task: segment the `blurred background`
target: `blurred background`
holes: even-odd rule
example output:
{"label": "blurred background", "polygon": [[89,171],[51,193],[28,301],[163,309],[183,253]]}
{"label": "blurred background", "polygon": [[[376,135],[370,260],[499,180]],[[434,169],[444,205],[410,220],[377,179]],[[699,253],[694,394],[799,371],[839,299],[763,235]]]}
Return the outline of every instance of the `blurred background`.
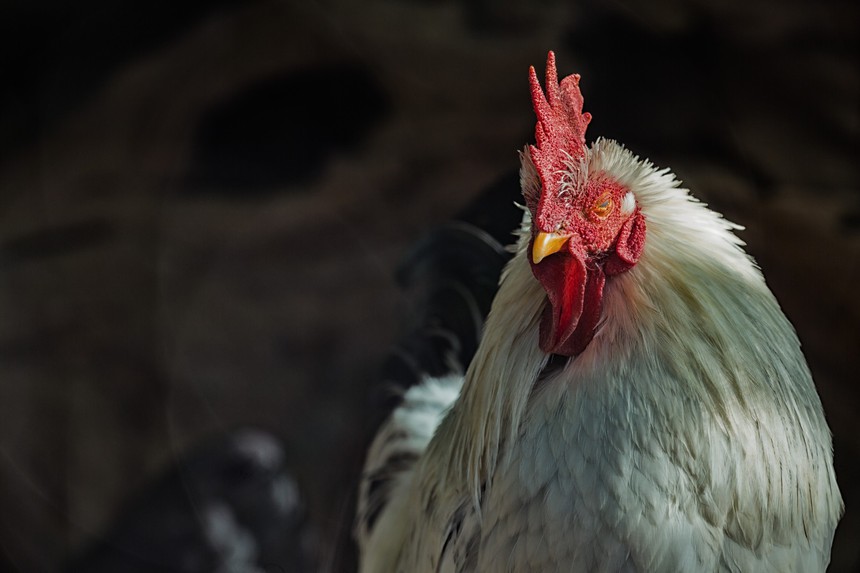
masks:
{"label": "blurred background", "polygon": [[[670,166],[695,194],[746,228],[742,234],[803,342],[834,436],[838,477],[848,507],[833,549],[832,572],[860,571],[860,296],[860,4],[854,1],[585,0],[581,2],[490,0],[130,1],[87,0],[71,3],[13,0],[0,7],[0,491],[0,570],[53,571],[129,530],[122,523],[156,524],[159,517],[129,517],[167,490],[208,525],[210,571],[240,571],[212,553],[212,538],[234,526],[257,535],[256,553],[272,555],[254,571],[353,570],[348,534],[354,488],[366,444],[383,414],[373,407],[382,364],[403,331],[404,298],[394,271],[418,239],[470,207],[487,188],[511,187],[519,149],[534,136],[526,67],[542,68],[548,48],[557,51],[560,74],[579,73],[592,122],[588,135],[613,137],[661,166]],[[301,566],[267,548],[251,524],[261,495],[269,529],[309,556]],[[487,220],[511,207],[488,202]],[[216,485],[194,476],[216,471]]]}

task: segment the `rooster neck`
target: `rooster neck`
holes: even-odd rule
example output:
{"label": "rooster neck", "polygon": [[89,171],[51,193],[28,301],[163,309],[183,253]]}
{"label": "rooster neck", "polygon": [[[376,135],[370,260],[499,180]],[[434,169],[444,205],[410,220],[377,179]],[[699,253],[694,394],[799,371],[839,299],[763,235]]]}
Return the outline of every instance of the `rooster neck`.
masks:
{"label": "rooster neck", "polygon": [[[576,426],[565,416],[534,416],[534,404],[539,403],[577,413],[575,423],[589,419],[589,411],[631,422],[628,433],[644,432],[642,439],[665,444],[697,419],[682,412],[706,412],[711,431],[743,444],[765,423],[777,427],[778,451],[788,457],[792,448],[816,452],[809,464],[828,469],[829,435],[814,385],[793,330],[751,259],[744,253],[730,223],[691,197],[667,171],[659,171],[609,142],[597,142],[592,150],[594,167],[610,173],[633,190],[649,227],[645,247],[636,267],[607,281],[600,321],[594,337],[585,350],[552,375],[541,379],[549,357],[539,350],[539,322],[547,295],[530,271],[527,256],[531,222],[526,212],[516,253],[505,270],[477,352],[467,372],[461,396],[441,424],[425,458],[424,483],[451,484],[480,511],[484,489],[497,475],[498,463],[515,448],[524,431],[545,427],[547,436],[568,433]],[[831,509],[838,506],[838,493],[832,478],[809,471],[835,493],[828,498]],[[660,436],[648,432],[654,418],[665,420]],[[604,435],[598,426],[591,434],[596,448]],[[750,454],[764,457],[767,449]],[[633,392],[637,400],[623,398]]]}

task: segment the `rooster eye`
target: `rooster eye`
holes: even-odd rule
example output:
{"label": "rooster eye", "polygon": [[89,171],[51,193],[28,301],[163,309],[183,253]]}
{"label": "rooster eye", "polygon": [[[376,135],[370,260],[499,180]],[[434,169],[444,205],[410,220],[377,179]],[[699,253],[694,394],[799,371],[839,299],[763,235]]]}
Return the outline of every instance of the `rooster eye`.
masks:
{"label": "rooster eye", "polygon": [[599,218],[604,219],[612,212],[614,205],[612,198],[608,193],[605,193],[597,200],[592,208],[592,213]]}

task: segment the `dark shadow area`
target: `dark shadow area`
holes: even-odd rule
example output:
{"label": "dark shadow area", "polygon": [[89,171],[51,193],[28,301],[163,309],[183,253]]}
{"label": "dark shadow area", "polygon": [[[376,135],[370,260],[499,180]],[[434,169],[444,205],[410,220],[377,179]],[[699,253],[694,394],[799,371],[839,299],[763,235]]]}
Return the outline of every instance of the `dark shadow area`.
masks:
{"label": "dark shadow area", "polygon": [[338,64],[299,70],[249,87],[203,117],[195,137],[195,151],[185,192],[194,195],[210,193],[238,198],[258,195],[286,186],[297,186],[319,175],[330,157],[339,151],[355,148],[385,116],[390,106],[388,99],[369,70],[354,64]]}
{"label": "dark shadow area", "polygon": [[2,71],[4,87],[0,92],[0,158],[6,157],[23,144],[31,143],[39,133],[46,132],[73,111],[75,107],[98,91],[103,82],[120,67],[155,48],[179,37],[196,23],[218,10],[242,3],[232,0],[171,2],[166,0],[115,2],[104,0],[87,0],[71,4],[59,1],[35,2],[13,0],[4,3],[0,20],[0,67]]}

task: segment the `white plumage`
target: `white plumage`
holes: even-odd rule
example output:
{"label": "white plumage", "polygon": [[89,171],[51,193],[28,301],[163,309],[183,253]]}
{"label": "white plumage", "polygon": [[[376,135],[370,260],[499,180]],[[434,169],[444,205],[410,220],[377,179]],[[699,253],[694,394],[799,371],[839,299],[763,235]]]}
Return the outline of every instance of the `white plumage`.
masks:
{"label": "white plumage", "polygon": [[[831,436],[797,337],[733,229],[738,229],[692,197],[668,170],[658,170],[611,140],[597,140],[578,162],[570,161],[563,179],[577,190],[594,174],[611,177],[630,191],[647,222],[647,241],[634,268],[606,280],[599,323],[589,344],[576,357],[551,359],[539,346],[539,330],[547,293],[529,268],[532,215],[526,209],[515,254],[505,270],[476,355],[463,378],[430,379],[411,389],[377,437],[368,456],[356,528],[363,572],[638,571],[733,571],[824,572],[842,504],[833,470]],[[521,183],[526,194],[542,187],[527,149],[522,155]],[[384,491],[369,492],[369,478],[382,472],[391,480]],[[621,210],[631,208],[626,195]]]}

